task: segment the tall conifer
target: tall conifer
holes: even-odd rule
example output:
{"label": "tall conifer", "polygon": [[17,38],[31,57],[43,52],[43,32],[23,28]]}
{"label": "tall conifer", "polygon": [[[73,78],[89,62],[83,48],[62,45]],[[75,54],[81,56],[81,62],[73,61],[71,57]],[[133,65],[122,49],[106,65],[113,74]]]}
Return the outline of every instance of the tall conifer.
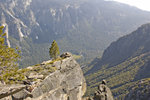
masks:
{"label": "tall conifer", "polygon": [[50,49],[49,47],[49,52],[50,58],[52,58],[56,59],[59,54],[60,54],[59,49],[59,48],[56,41],[54,40],[52,43]]}
{"label": "tall conifer", "polygon": [[8,74],[12,73],[18,69],[18,65],[17,61],[18,61],[20,57],[19,54],[20,50],[19,52],[18,48],[15,49],[7,46],[5,42],[5,39],[6,33],[3,33],[3,30],[4,26],[0,26],[0,79],[3,79],[4,81],[8,80],[9,76],[6,74]]}

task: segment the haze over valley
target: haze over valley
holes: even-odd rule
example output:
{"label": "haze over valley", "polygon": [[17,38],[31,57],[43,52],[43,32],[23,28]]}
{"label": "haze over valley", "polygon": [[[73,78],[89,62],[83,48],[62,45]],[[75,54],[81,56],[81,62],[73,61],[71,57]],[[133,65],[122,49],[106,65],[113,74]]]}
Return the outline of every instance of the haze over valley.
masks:
{"label": "haze over valley", "polygon": [[28,96],[32,100],[102,100],[149,100],[150,96],[150,73],[150,11],[140,9],[134,4],[129,5],[118,2],[115,0],[44,0],[1,0],[0,3],[0,67],[0,99],[15,98],[18,100],[27,100]]}
{"label": "haze over valley", "polygon": [[149,22],[150,18],[149,19],[150,12],[145,12],[139,9],[123,4],[111,1],[95,0],[94,1],[86,0],[82,1],[78,0],[69,1],[63,0],[59,1],[55,0],[54,1],[50,0],[40,1],[42,0],[2,0],[0,4],[1,12],[0,20],[1,25],[6,25],[6,33],[8,33],[8,41],[11,46],[15,45],[19,46],[22,52],[22,60],[20,64],[24,67],[38,63],[49,59],[49,55],[47,55],[48,49],[52,41],[55,40],[57,41],[61,49],[61,52],[66,51],[72,52],[74,54],[83,56],[81,63],[86,61],[87,62],[92,59],[98,56],[101,56],[105,48],[113,41],[122,36],[131,32],[141,25]]}

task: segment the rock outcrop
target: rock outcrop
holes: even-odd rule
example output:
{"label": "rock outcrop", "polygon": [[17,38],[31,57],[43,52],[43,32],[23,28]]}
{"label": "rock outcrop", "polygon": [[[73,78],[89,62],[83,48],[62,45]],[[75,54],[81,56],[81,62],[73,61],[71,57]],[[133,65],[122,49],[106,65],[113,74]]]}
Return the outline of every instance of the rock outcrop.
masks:
{"label": "rock outcrop", "polygon": [[24,85],[14,85],[8,86],[2,85],[4,86],[0,86],[0,99],[1,99],[8,96],[12,95],[23,90],[23,88],[24,90],[26,86]]}
{"label": "rock outcrop", "polygon": [[98,90],[96,91],[94,95],[93,100],[114,100],[110,89],[106,86],[106,82],[104,79],[101,84],[98,86]]}
{"label": "rock outcrop", "polygon": [[[48,74],[50,75],[45,76],[41,74],[42,75],[30,75],[28,76],[28,80],[23,82],[25,83],[23,84],[27,84],[27,88],[17,93],[11,95],[12,98],[14,98],[14,100],[82,100],[82,96],[83,96],[86,90],[86,83],[84,78],[83,73],[79,65],[74,59],[70,53],[64,53],[62,56],[66,58],[61,58],[61,60],[55,61],[48,61],[41,64],[40,65],[41,67],[45,66],[45,63],[48,67],[48,65],[52,67],[56,67],[57,70],[55,72],[51,73]],[[39,81],[37,82],[31,82],[31,80],[29,79],[35,80],[31,78],[37,78],[35,79]],[[30,67],[26,69],[32,69],[32,67]],[[45,77],[44,78],[44,79],[41,78]],[[49,63],[51,64],[46,64]],[[6,98],[5,100],[7,100]],[[30,76],[30,79],[29,77]]]}
{"label": "rock outcrop", "polygon": [[82,100],[114,100],[111,90],[107,87],[106,82],[104,79],[102,82],[98,87],[97,92],[96,90],[93,97],[87,97]]}

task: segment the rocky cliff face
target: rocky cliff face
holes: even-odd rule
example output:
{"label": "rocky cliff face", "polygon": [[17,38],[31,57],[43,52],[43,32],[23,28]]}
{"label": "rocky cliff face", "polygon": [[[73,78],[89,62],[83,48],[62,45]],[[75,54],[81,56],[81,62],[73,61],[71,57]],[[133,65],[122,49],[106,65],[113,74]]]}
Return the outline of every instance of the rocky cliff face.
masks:
{"label": "rocky cliff face", "polygon": [[36,98],[40,100],[81,100],[81,99],[84,94],[86,90],[86,85],[85,80],[83,76],[82,69],[81,71],[80,67],[72,57],[70,57],[56,63],[53,65],[58,67],[56,68],[60,69],[50,75],[46,77],[46,78],[39,86],[34,89],[33,88],[32,95],[33,93],[33,98]]}
{"label": "rocky cliff face", "polygon": [[[86,90],[86,83],[81,69],[79,65],[73,58],[70,54],[67,53],[68,56],[67,57],[65,53],[62,57],[64,58],[62,60],[56,61],[51,64],[49,64],[47,63],[51,63],[51,61],[43,62],[44,63],[40,64],[40,67],[44,67],[44,66],[48,64],[48,66],[46,67],[55,67],[58,69],[54,72],[49,74],[50,75],[38,74],[38,75],[32,72],[32,75],[30,75],[29,74],[28,79],[24,84],[28,84],[27,87],[27,89],[22,90],[12,95],[12,98],[16,100],[23,100],[21,99],[30,100],[81,100]],[[0,98],[2,94],[7,94],[11,91],[8,91],[4,92],[5,88],[3,88],[0,92],[1,93],[0,96]],[[31,81],[32,78],[32,80],[37,79],[41,79],[37,81],[39,82],[33,81]],[[29,69],[32,69],[32,67],[29,67]],[[46,77],[44,78],[41,76],[45,76]]]}

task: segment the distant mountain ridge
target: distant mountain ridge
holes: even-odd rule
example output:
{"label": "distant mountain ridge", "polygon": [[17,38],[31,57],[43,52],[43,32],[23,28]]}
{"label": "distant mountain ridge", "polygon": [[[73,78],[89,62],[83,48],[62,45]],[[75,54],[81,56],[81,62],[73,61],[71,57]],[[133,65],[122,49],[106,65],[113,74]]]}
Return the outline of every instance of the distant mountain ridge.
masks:
{"label": "distant mountain ridge", "polygon": [[[120,38],[116,41],[112,43],[111,44],[104,52],[102,57],[100,61],[100,62],[104,62],[101,64],[110,64],[107,66],[111,67],[121,63],[122,62],[130,58],[135,57],[147,52],[150,52],[150,24],[146,24],[144,25],[143,25],[136,30],[137,31],[132,32],[132,34],[127,35]],[[99,66],[99,63],[98,64]]]}
{"label": "distant mountain ridge", "polygon": [[128,35],[124,36],[120,38],[116,41],[111,44],[104,52],[102,58],[98,60],[94,60],[97,62],[91,62],[95,65],[91,65],[89,66],[93,66],[86,74],[87,81],[88,83],[89,89],[88,94],[91,91],[94,91],[94,87],[97,86],[102,79],[105,79],[110,82],[108,83],[112,90],[113,90],[113,94],[119,99],[124,97],[126,93],[128,93],[132,86],[137,85],[136,83],[140,80],[142,79],[149,78],[150,76],[149,72],[150,68],[150,24],[145,24],[140,27],[135,31]]}
{"label": "distant mountain ridge", "polygon": [[[150,12],[145,12],[136,8],[132,7],[126,5],[111,1],[97,0],[92,1],[90,0],[60,0],[62,1],[54,0],[43,0],[45,1],[37,0],[1,0],[0,5],[0,25],[6,25],[6,32],[8,33],[7,37],[11,46],[15,45],[19,46],[22,51],[22,60],[21,62],[23,66],[33,65],[49,58],[48,54],[48,48],[50,44],[53,40],[56,40],[61,49],[61,52],[65,51],[69,51],[73,53],[81,55],[85,58],[89,59],[93,58],[99,54],[102,54],[103,50],[113,41],[119,37],[132,31],[137,27],[142,24],[146,23],[150,21]],[[46,58],[40,58],[39,56],[43,57],[41,55],[41,51]]]}

